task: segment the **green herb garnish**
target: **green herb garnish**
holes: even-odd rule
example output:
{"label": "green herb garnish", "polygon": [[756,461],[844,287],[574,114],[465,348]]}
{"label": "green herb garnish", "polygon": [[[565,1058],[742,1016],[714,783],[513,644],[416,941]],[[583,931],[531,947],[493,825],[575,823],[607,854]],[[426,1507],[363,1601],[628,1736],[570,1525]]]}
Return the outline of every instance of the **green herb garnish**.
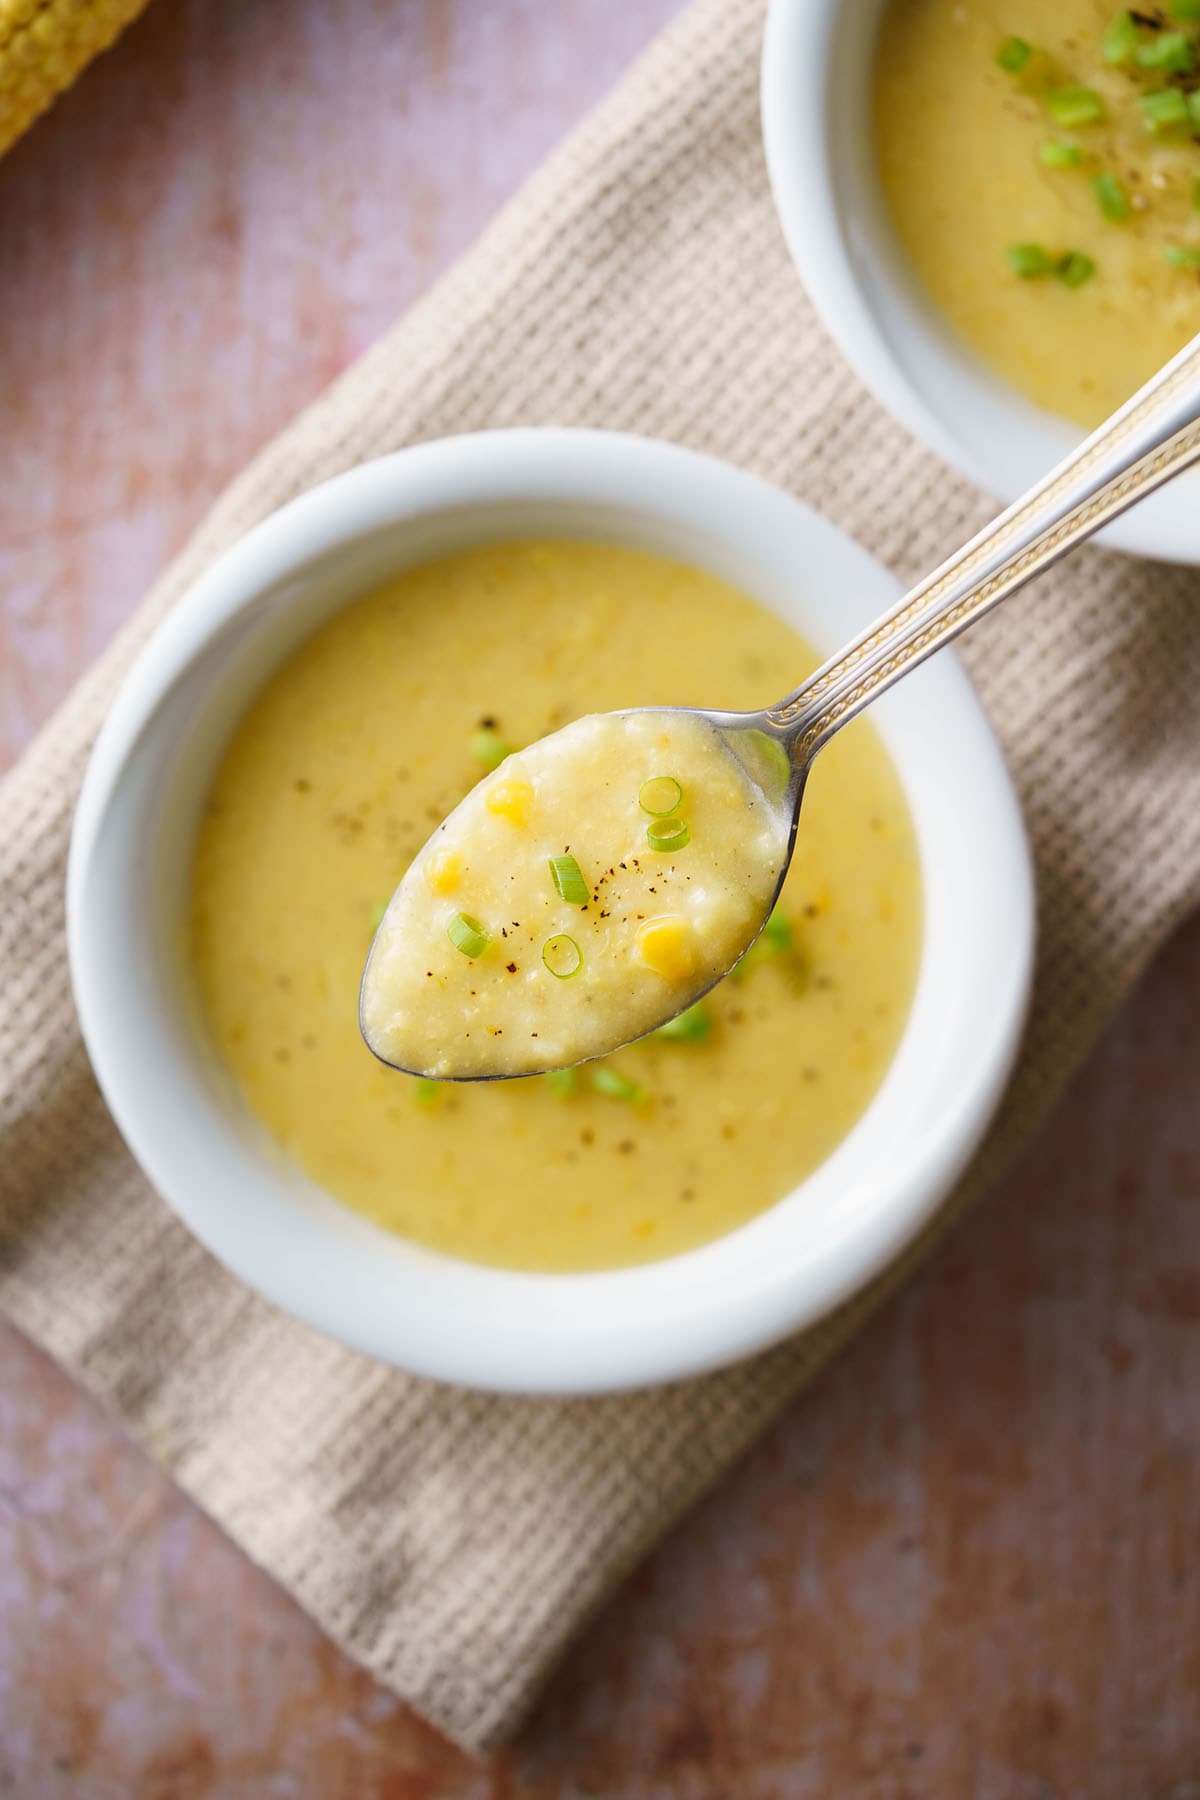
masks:
{"label": "green herb garnish", "polygon": [[1167,88],[1140,96],[1140,105],[1146,129],[1156,134],[1182,126],[1187,126],[1190,118],[1188,97],[1178,88]]}
{"label": "green herb garnish", "polygon": [[794,931],[791,923],[781,908],[777,906],[772,911],[763,929],[762,940],[773,950],[779,952],[786,951],[792,947],[794,939]]}
{"label": "green herb garnish", "polygon": [[583,964],[582,952],[576,940],[566,934],[555,934],[546,940],[542,950],[542,960],[548,971],[558,979],[568,979],[578,974]]}
{"label": "green herb garnish", "polygon": [[671,852],[683,849],[690,841],[690,828],[682,818],[674,817],[654,823],[647,828],[647,838],[650,848],[658,852]]}
{"label": "green herb garnish", "polygon": [[1165,245],[1163,249],[1164,258],[1174,268],[1189,268],[1200,267],[1200,246],[1194,245],[1185,246],[1177,245]]}
{"label": "green herb garnish", "polygon": [[1127,191],[1119,179],[1108,172],[1092,178],[1092,186],[1102,214],[1109,222],[1118,223],[1128,219],[1131,212],[1131,205]]}
{"label": "green herb garnish", "polygon": [[1014,274],[1023,279],[1036,279],[1050,275],[1054,270],[1054,258],[1039,244],[1027,243],[1010,245],[1006,253],[1009,264]]}
{"label": "green herb garnish", "polygon": [[708,1037],[712,1023],[711,1013],[704,1002],[700,1000],[659,1028],[653,1035],[666,1040],[698,1044]]}
{"label": "green herb garnish", "polygon": [[1086,283],[1095,272],[1096,266],[1094,260],[1084,253],[1077,251],[1068,251],[1060,258],[1054,273],[1067,287],[1076,288]]}
{"label": "green herb garnish", "polygon": [[372,908],[369,920],[369,926],[372,936],[376,933],[388,909],[390,902],[390,897],[376,903]]}
{"label": "green herb garnish", "polygon": [[621,1075],[614,1069],[601,1065],[593,1068],[591,1072],[592,1086],[599,1092],[609,1097],[631,1103],[635,1103],[645,1098],[645,1090],[637,1083]]}
{"label": "green herb garnish", "polygon": [[1033,53],[1033,47],[1025,40],[1017,36],[1009,36],[1000,45],[995,54],[995,63],[1008,73],[1018,73],[1025,68]]}
{"label": "green herb garnish", "polygon": [[578,1090],[578,1073],[574,1067],[547,1071],[542,1078],[549,1089],[556,1097],[563,1099],[571,1097]]}
{"label": "green herb garnish", "polygon": [[589,887],[583,876],[576,858],[572,855],[566,854],[549,858],[549,867],[555,887],[560,897],[568,904],[581,906],[587,904],[591,896]]}
{"label": "green herb garnish", "polygon": [[442,1084],[435,1080],[428,1078],[416,1078],[414,1086],[413,1095],[416,1102],[422,1105],[432,1104],[439,1096]]}
{"label": "green herb garnish", "polygon": [[1182,32],[1161,32],[1138,44],[1134,54],[1135,65],[1141,69],[1173,73],[1188,73],[1195,67],[1195,52],[1190,38]]}
{"label": "green herb garnish", "polygon": [[1051,91],[1046,98],[1047,108],[1056,124],[1065,129],[1070,129],[1100,121],[1105,117],[1105,111],[1102,99],[1094,90],[1078,87],[1065,87]]}
{"label": "green herb garnish", "polygon": [[1102,41],[1103,54],[1108,62],[1115,66],[1123,66],[1131,61],[1141,41],[1138,25],[1130,10],[1122,10],[1105,31]]}
{"label": "green herb garnish", "polygon": [[473,734],[470,743],[472,754],[488,771],[495,770],[512,752],[512,747],[503,741],[492,727],[482,727]]}
{"label": "green herb garnish", "polygon": [[473,917],[456,911],[447,924],[447,935],[454,947],[466,956],[473,959],[479,957],[488,946],[490,938],[483,924]]}
{"label": "green herb garnish", "polygon": [[676,778],[669,775],[655,775],[643,782],[638,793],[638,802],[641,809],[654,818],[664,818],[674,813],[682,802],[684,790]]}
{"label": "green herb garnish", "polygon": [[1051,139],[1043,142],[1039,147],[1039,159],[1044,166],[1054,168],[1066,168],[1078,166],[1082,160],[1082,151],[1079,146],[1060,140]]}

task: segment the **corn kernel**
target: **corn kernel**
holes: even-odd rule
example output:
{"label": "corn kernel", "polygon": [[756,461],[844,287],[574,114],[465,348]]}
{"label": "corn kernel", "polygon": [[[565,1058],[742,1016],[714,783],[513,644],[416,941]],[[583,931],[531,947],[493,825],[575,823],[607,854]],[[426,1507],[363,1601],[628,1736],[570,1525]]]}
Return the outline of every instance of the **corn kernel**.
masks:
{"label": "corn kernel", "polygon": [[508,778],[494,783],[486,796],[486,805],[489,811],[496,815],[507,819],[516,826],[523,826],[527,824],[531,814],[534,800],[534,790],[531,783],[515,778]]}
{"label": "corn kernel", "polygon": [[640,927],[637,936],[637,950],[643,962],[669,981],[684,981],[696,972],[697,958],[692,928],[688,919],[678,915],[665,915],[649,920]]}
{"label": "corn kernel", "polygon": [[431,891],[437,894],[449,894],[457,887],[462,875],[463,864],[461,854],[452,850],[443,850],[432,853],[426,864],[426,878]]}

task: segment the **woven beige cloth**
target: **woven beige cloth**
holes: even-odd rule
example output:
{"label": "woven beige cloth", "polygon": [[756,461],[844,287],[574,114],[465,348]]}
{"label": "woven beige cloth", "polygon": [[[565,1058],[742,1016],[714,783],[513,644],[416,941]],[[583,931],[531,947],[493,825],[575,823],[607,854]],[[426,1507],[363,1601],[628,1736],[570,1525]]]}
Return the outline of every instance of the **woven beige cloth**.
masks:
{"label": "woven beige cloth", "polygon": [[76,1030],[64,961],[62,891],[70,815],[93,733],[135,649],[201,566],[256,519],[309,485],[363,458],[440,433],[520,423],[596,424],[671,437],[738,461],[806,497],[909,578],[923,572],[984,519],[990,508],[903,436],[859,388],[818,327],[785,255],[769,201],[760,149],[756,86],[762,18],[759,0],[700,0],[546,167],[444,283],[243,473],[119,639],[0,789],[0,1296],[11,1316],[95,1390],[228,1532],[299,1599],[340,1645],[464,1745],[486,1749],[512,1730],[567,1640],[618,1579],[848,1337],[1045,1117],[1122,995],[1200,891],[1200,581],[1190,573],[1086,551],[975,630],[964,652],[1005,742],[1037,849],[1041,917],[1037,994],[1022,1061],[989,1142],[954,1201],[899,1266],[825,1324],[759,1360],[700,1381],[633,1396],[565,1403],[473,1396],[389,1372],[294,1325],[244,1289],[189,1238],[133,1167],[99,1101]]}

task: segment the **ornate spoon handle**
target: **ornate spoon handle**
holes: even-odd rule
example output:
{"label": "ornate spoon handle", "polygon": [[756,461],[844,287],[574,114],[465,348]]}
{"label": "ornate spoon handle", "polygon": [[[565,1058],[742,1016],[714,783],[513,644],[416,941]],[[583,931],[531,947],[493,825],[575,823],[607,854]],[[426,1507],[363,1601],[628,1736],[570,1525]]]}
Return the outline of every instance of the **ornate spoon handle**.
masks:
{"label": "ornate spoon handle", "polygon": [[832,733],[905,674],[1079,542],[1095,533],[1120,513],[1200,458],[1200,340],[1198,336],[1117,412],[1048,475],[770,712],[771,722],[788,733],[798,765],[808,763]]}

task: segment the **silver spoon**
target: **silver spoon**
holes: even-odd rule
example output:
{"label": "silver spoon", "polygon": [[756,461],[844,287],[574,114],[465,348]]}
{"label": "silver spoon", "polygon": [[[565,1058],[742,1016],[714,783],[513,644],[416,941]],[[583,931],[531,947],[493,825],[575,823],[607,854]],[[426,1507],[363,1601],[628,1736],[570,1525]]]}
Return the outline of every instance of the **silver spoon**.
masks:
{"label": "silver spoon", "polygon": [[[1076,545],[1086,540],[1139,500],[1200,459],[1200,339],[1195,339],[1049,474],[777,705],[752,713],[688,708],[638,709],[691,713],[715,727],[770,801],[790,816],[790,832],[776,888],[729,967],[751,946],[766,924],[790,864],[806,782],[817,754],[836,732],[902,677]],[[689,1007],[728,973],[728,967],[672,1005],[646,1031]],[[593,1044],[580,1062],[618,1050],[631,1038]],[[464,1075],[440,1072],[438,1079],[502,1079],[502,1072]],[[365,1029],[360,991],[360,1027],[370,1049],[387,1062]],[[369,954],[363,980],[364,993],[372,969]],[[521,1075],[547,1071],[520,1069]]]}

